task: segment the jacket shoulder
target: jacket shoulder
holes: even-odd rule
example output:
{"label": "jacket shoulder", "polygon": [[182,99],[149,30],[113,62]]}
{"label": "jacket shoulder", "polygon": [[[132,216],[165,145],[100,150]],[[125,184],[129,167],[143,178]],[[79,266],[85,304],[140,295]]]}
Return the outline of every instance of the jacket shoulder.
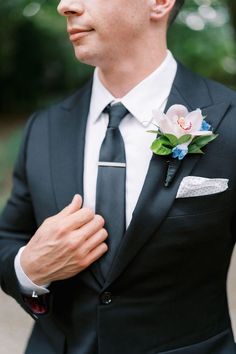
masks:
{"label": "jacket shoulder", "polygon": [[50,105],[47,107],[41,110],[39,110],[33,113],[34,118],[40,119],[44,119],[46,116],[57,113],[62,110],[70,110],[74,108],[74,106],[78,104],[78,102],[82,100],[84,96],[90,94],[92,89],[92,79],[90,79],[84,86],[70,95],[63,99]]}
{"label": "jacket shoulder", "polygon": [[182,97],[189,107],[193,109],[197,106],[202,108],[223,103],[227,104],[232,107],[233,105],[235,108],[236,98],[236,93],[231,89],[217,82],[210,79],[204,77],[194,72],[186,67],[181,63],[177,61],[178,65],[177,68],[177,72],[173,84],[172,95],[177,95]]}
{"label": "jacket shoulder", "polygon": [[209,93],[211,96],[213,101],[216,102],[222,102],[224,99],[230,102],[232,106],[236,106],[236,91],[232,90],[234,89],[229,88],[222,84],[213,80],[205,78],[202,79],[205,81],[205,82],[208,89]]}

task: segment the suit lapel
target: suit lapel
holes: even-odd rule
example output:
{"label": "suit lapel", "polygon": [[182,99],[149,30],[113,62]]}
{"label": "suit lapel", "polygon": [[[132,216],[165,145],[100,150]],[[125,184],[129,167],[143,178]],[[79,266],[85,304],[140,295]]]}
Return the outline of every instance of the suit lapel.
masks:
{"label": "suit lapel", "polygon": [[[151,160],[146,178],[130,224],[124,237],[110,272],[108,275],[104,288],[110,285],[116,279],[117,279],[140,250],[150,239],[160,226],[174,202],[180,182],[185,176],[190,175],[202,155],[189,155],[181,162],[173,182],[167,189],[164,185],[167,167],[167,159],[154,154]],[[202,79],[188,71],[179,65],[175,80],[167,103],[166,110],[173,104],[183,104],[190,110],[205,107],[202,114],[207,115],[207,121],[211,124],[215,132],[230,103],[220,103],[214,106],[208,92],[206,85]]]}
{"label": "suit lapel", "polygon": [[[63,103],[58,109],[56,118],[54,111],[52,116],[49,120],[50,128],[51,156],[52,180],[58,211],[62,210],[65,206],[69,204],[76,193],[79,193],[83,198],[83,182],[84,156],[85,136],[87,119],[89,111],[90,101],[91,96],[92,82],[90,81],[81,91],[68,100]],[[95,263],[91,268],[92,272],[100,285],[104,283],[99,270]]]}
{"label": "suit lapel", "polygon": [[89,108],[91,92],[91,83],[89,83],[83,90],[61,104],[58,108],[56,114],[53,110],[53,114],[49,119],[50,128],[49,126],[51,147],[50,151],[51,153],[52,179],[58,211],[62,210],[65,206],[69,204],[76,193],[83,195],[83,179],[84,147],[86,125]]}

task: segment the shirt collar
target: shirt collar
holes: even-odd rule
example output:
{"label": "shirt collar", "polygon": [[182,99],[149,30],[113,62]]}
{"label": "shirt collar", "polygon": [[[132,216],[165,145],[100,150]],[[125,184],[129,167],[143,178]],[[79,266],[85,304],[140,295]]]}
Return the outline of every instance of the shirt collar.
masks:
{"label": "shirt collar", "polygon": [[106,88],[99,79],[97,67],[94,72],[93,82],[91,99],[90,104],[90,112],[89,114],[92,121],[95,122],[100,116],[106,106],[115,99],[113,96]]}
{"label": "shirt collar", "polygon": [[[169,96],[177,69],[177,64],[170,51],[167,51],[167,55],[165,59],[159,67],[130,91],[123,97],[119,99],[129,111],[142,125],[146,126],[152,121],[152,111],[161,108]],[[98,119],[106,106],[111,102],[117,100],[105,87],[101,82],[99,78],[97,69],[95,68],[90,108],[90,119],[94,122]]]}

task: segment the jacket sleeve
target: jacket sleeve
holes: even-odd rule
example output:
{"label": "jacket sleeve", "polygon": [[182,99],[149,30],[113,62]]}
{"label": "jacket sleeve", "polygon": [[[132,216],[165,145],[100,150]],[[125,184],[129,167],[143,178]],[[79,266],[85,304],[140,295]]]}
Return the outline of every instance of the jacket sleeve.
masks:
{"label": "jacket sleeve", "polygon": [[35,220],[33,207],[27,183],[26,169],[27,155],[27,144],[31,129],[36,115],[33,115],[28,122],[25,129],[23,139],[15,166],[13,176],[13,187],[11,195],[0,217],[0,283],[2,288],[7,294],[11,296],[28,312],[33,315],[22,294],[21,294],[14,268],[14,260],[19,248],[27,244],[27,243],[37,229]]}

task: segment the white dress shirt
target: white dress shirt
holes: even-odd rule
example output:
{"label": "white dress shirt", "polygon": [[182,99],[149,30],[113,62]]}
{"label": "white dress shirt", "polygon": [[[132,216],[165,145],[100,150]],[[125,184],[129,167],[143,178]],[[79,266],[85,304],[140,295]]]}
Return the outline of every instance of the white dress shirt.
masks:
{"label": "white dress shirt", "polygon": [[[99,153],[102,142],[105,136],[108,123],[108,114],[103,112],[104,108],[110,103],[119,101],[125,106],[130,113],[125,116],[121,122],[119,128],[124,141],[126,156],[126,226],[128,226],[132,218],[132,214],[137,203],[148,169],[152,154],[150,147],[156,135],[146,132],[154,129],[152,111],[159,109],[164,111],[177,70],[177,64],[169,50],[165,59],[159,67],[123,97],[118,99],[112,96],[112,94],[104,87],[99,78],[97,69],[95,69],[90,106],[86,129],[84,171],[84,201],[83,205],[95,211],[96,191],[96,184],[98,169]],[[21,248],[15,259],[15,271],[23,292],[31,294],[34,290],[38,295],[49,291],[44,287],[39,287],[32,283],[22,270],[20,263],[20,255],[22,250]]]}

